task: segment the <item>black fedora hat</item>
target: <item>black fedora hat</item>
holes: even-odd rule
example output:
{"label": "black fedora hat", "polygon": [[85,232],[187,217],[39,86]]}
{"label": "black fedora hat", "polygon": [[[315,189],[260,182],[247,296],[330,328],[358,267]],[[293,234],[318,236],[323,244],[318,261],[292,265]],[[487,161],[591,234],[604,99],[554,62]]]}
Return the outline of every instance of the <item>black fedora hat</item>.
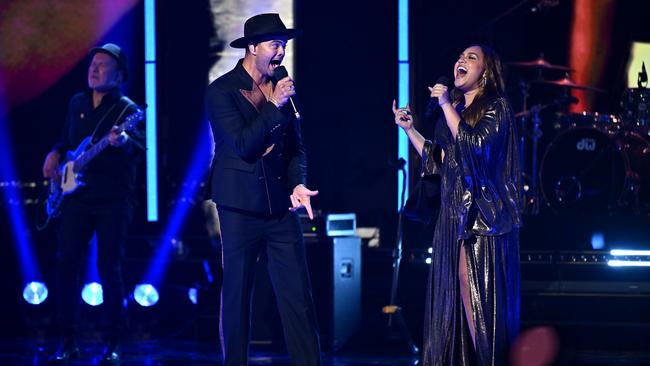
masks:
{"label": "black fedora hat", "polygon": [[100,52],[105,53],[111,56],[117,60],[118,66],[122,72],[124,81],[128,80],[128,63],[126,55],[118,45],[111,43],[107,43],[100,47],[92,48],[89,53],[91,59],[96,53]]}
{"label": "black fedora hat", "polygon": [[244,23],[244,37],[239,38],[231,42],[230,46],[234,48],[245,48],[249,44],[272,39],[273,37],[282,36],[287,37],[287,39],[291,39],[301,34],[300,30],[294,29],[287,29],[277,13],[273,13],[257,14],[249,19]]}

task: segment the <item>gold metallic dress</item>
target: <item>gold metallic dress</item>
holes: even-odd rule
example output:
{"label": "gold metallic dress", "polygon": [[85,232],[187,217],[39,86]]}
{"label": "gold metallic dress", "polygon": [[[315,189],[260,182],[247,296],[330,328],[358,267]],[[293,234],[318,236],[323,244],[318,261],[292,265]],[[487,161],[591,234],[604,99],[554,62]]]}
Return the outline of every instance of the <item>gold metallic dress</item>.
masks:
{"label": "gold metallic dress", "polygon": [[[441,174],[441,206],[432,245],[433,249],[425,315],[423,353],[423,365],[507,365],[509,347],[519,331],[519,253],[518,228],[521,223],[521,179],[516,128],[508,102],[504,98],[496,97],[489,102],[486,114],[473,128],[461,119],[457,139],[453,139],[444,119],[439,120],[436,127],[435,144],[427,140],[423,153],[422,165],[424,174]],[[476,349],[474,350],[462,302],[459,278],[459,259],[461,242],[465,247],[471,301],[476,337]],[[445,151],[444,162],[435,162],[436,143]]]}

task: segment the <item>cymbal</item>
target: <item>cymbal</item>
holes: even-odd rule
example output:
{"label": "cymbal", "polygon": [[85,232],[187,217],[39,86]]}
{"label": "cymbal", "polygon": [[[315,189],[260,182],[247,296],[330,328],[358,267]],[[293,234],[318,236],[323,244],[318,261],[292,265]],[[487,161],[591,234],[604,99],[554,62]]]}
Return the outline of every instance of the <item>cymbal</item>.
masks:
{"label": "cymbal", "polygon": [[540,55],[537,59],[530,61],[509,62],[508,65],[517,66],[519,67],[530,68],[544,69],[553,70],[565,71],[570,72],[574,70],[567,66],[565,66],[552,64],[544,59],[543,55]]}
{"label": "cymbal", "polygon": [[605,92],[606,90],[590,86],[577,84],[573,81],[567,76],[565,78],[557,80],[544,80],[546,79],[533,80],[532,83],[551,85],[561,86],[569,88],[579,89],[591,91],[596,92]]}

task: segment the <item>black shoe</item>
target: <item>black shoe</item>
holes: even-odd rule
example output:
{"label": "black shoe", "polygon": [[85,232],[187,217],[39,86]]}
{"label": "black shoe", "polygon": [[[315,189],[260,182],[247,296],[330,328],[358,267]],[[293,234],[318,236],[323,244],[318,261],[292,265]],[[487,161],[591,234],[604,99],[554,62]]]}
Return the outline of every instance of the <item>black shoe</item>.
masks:
{"label": "black shoe", "polygon": [[100,359],[99,364],[101,366],[117,366],[121,365],[121,352],[118,346],[108,345]]}
{"label": "black shoe", "polygon": [[80,353],[79,349],[75,342],[63,341],[55,353],[50,356],[47,363],[49,365],[68,365],[70,360],[75,359],[79,357]]}

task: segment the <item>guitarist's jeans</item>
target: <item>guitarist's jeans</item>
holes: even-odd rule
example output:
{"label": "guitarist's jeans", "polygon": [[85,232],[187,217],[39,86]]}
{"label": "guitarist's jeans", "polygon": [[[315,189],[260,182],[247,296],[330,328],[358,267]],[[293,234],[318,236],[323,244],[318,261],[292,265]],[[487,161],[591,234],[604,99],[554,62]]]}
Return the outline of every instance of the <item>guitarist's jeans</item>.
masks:
{"label": "guitarist's jeans", "polygon": [[58,324],[63,337],[75,339],[78,325],[80,294],[82,282],[86,280],[86,267],[89,244],[94,232],[97,239],[97,265],[103,291],[104,325],[106,332],[107,342],[118,342],[124,325],[124,310],[123,303],[124,293],[121,266],[128,225],[131,218],[131,206],[126,203],[111,203],[102,205],[86,203],[72,196],[65,204],[61,218],[59,236],[59,246],[56,258],[57,265],[56,282]]}

